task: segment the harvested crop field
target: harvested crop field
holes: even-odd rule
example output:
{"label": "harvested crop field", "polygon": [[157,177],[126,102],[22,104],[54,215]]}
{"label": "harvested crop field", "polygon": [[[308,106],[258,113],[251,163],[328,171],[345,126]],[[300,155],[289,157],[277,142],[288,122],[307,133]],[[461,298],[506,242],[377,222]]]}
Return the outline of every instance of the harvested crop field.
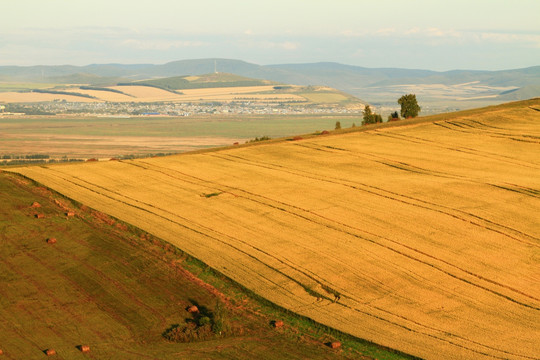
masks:
{"label": "harvested crop field", "polygon": [[540,114],[537,100],[435,117],[431,121],[404,126],[374,127],[370,130],[308,139],[161,158],[116,162],[18,168],[18,172],[91,207],[124,220],[166,240],[258,294],[283,307],[350,334],[427,359],[538,359],[540,331],[540,224]]}
{"label": "harvested crop field", "polygon": [[70,102],[95,102],[100,100],[96,99],[70,95],[56,94],[45,93],[29,92],[20,93],[22,92],[4,92],[0,94],[0,102],[11,103],[22,103],[27,102],[31,103],[38,102],[50,102],[54,101],[63,100]]}

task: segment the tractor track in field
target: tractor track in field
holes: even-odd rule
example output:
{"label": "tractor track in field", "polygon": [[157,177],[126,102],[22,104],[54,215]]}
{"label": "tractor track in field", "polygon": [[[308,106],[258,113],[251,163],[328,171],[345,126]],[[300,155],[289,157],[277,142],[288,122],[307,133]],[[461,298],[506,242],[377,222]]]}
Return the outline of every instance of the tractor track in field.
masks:
{"label": "tractor track in field", "polygon": [[[480,179],[444,172],[437,170],[423,168],[405,162],[392,160],[382,156],[368,153],[364,153],[360,155],[346,149],[323,145],[323,147],[337,151],[327,151],[330,153],[343,152],[347,153],[351,156],[370,161],[408,172],[424,175],[450,179],[459,180],[480,185],[487,185],[496,187],[500,189],[521,193],[523,195],[536,198],[540,198],[540,190],[525,187],[509,183],[503,183],[503,185],[488,183]],[[319,148],[313,146],[317,145],[309,146],[306,143],[301,145],[297,145],[310,149],[317,150],[322,150]],[[505,185],[510,187],[503,186]]]}
{"label": "tractor track in field", "polygon": [[[442,259],[437,258],[429,255],[417,249],[414,249],[408,246],[390,239],[385,239],[387,240],[414,251],[418,253],[421,253],[434,259],[435,259],[478,278],[489,282],[493,284],[507,289],[520,294],[534,300],[540,301],[540,300],[519,290],[513,288],[507,285],[501,284],[492,280],[487,279],[481,276],[467,271],[447,262]],[[490,228],[488,227],[484,227],[469,220],[450,214],[440,211],[439,212],[453,217],[459,220],[467,222],[475,225],[480,226],[487,230],[491,230],[510,237],[509,235]],[[538,310],[540,309],[534,306],[517,301],[517,303]],[[428,210],[438,211],[434,209],[425,206],[420,206]],[[234,161],[236,161],[239,159],[246,160],[242,158],[236,157]],[[539,246],[528,242],[524,242],[530,245]],[[395,198],[384,196],[392,200],[396,200]],[[381,239],[381,236],[373,234],[369,235],[376,236]],[[323,181],[328,181],[330,180],[324,179],[316,179]],[[419,205],[412,204],[408,202],[404,202],[411,205],[419,206]],[[341,185],[350,186],[346,184],[340,183],[336,183]],[[253,166],[259,166],[261,165],[253,164]],[[357,229],[358,230],[363,231],[367,233],[365,230]],[[396,249],[390,249],[393,251],[397,251]],[[218,156],[221,158],[225,159],[225,157]],[[517,238],[511,237],[513,239],[518,240]],[[364,240],[368,240],[369,239],[361,238]],[[514,301],[513,299],[509,298],[509,300]],[[331,220],[329,221],[335,222],[335,220]],[[301,176],[301,175],[295,173],[296,175]],[[380,194],[374,193],[375,194],[381,196]],[[399,195],[398,193],[393,195]],[[308,211],[303,209],[302,209],[304,211]],[[357,189],[356,187],[353,188]]]}
{"label": "tractor track in field", "polygon": [[[370,240],[355,234],[340,230],[343,232],[355,237],[362,239],[383,247],[389,250],[406,257],[412,260],[420,262],[458,280],[464,281],[466,283],[480,288],[495,295],[501,296],[506,299],[516,303],[530,308],[531,306],[519,302],[509,297],[461,278],[422,260],[411,256],[400,251],[378,243],[376,241]],[[383,318],[372,313],[361,311],[362,313],[369,316],[384,320],[384,321],[405,329],[409,329],[409,327],[391,320]],[[147,204],[138,200],[127,197],[124,195],[113,192],[107,189],[101,189],[109,192],[114,193],[118,196],[124,197],[132,201],[138,202],[154,208],[157,210],[167,212],[167,211],[150,204]],[[265,266],[303,287],[303,284],[299,282],[295,279],[275,268],[270,267],[268,264],[264,263]],[[292,215],[297,216],[309,221],[313,221],[313,219],[278,207],[277,210],[285,211]],[[474,352],[483,353],[464,345],[454,344],[451,341],[445,340],[446,342]],[[98,192],[102,196],[108,197],[116,201],[121,202],[129,206],[133,206],[133,205],[118,199]],[[418,333],[438,339],[435,335],[427,333],[424,331],[416,330]],[[252,255],[234,247],[232,247],[253,259],[259,260]],[[303,272],[296,267],[285,263],[283,264],[298,272]],[[323,224],[317,221],[316,223],[333,229],[339,231],[335,226],[330,226],[327,224]],[[91,191],[96,191],[82,186],[76,182],[72,182],[73,184]],[[427,329],[430,327],[422,324],[415,324],[415,326],[419,326]],[[402,317],[402,319],[414,324],[413,320]],[[441,333],[449,334],[444,330],[437,330]],[[162,217],[161,215],[148,211],[154,215]],[[339,302],[337,304],[341,306],[346,306]],[[99,186],[90,183],[89,185],[99,187]],[[169,214],[178,217],[178,215],[173,213]],[[400,316],[389,312],[393,316]],[[171,219],[164,217],[166,220],[171,221]],[[75,178],[79,181],[85,181],[81,179]],[[63,179],[66,181],[71,182],[69,179]],[[140,206],[134,206],[136,207],[142,210]],[[185,222],[190,220],[183,218]],[[223,234],[221,235],[229,237],[228,235]],[[233,239],[239,242],[241,241],[237,239]],[[360,309],[355,309],[355,311],[360,311]],[[308,273],[303,275],[305,275],[309,277]],[[353,296],[350,300],[354,300]],[[451,336],[457,337],[455,334]],[[319,282],[317,279],[312,279]],[[205,236],[209,236],[206,233]]]}
{"label": "tractor track in field", "polygon": [[[408,248],[414,251],[422,254],[435,260],[440,261],[465,273],[496,285],[521,294],[525,296],[530,297],[535,300],[537,299],[516,289],[504,285],[456,266],[441,259],[437,258],[418,250],[397,242],[393,241],[395,243]],[[248,193],[250,196],[265,197],[257,194],[250,193],[244,190],[232,187],[218,183],[209,181],[186,174],[182,172],[178,172],[183,176],[188,176],[194,179],[193,184],[210,183],[209,188],[217,188],[220,190],[228,192],[232,191]],[[424,334],[424,335],[431,336],[439,340],[445,341],[453,345],[459,346],[476,352],[483,355],[490,356],[489,354],[476,350],[470,348],[431,334],[410,329],[402,324],[399,324],[380,317],[373,314],[373,313],[361,311],[357,308],[352,308],[353,310],[362,312],[363,314],[377,318],[377,319],[386,321],[409,330]],[[459,336],[454,334],[453,337],[460,338],[464,341],[472,342],[476,345],[484,347],[488,349],[519,357],[534,359],[535,358],[520,355],[491,347]],[[407,318],[384,310],[379,308],[375,308],[379,311],[385,312],[389,315],[399,317],[405,321],[414,323],[418,326],[431,329],[442,334],[444,331],[415,321]],[[146,170],[157,171],[161,173],[172,177],[172,175],[165,173],[165,170],[177,172],[175,169],[165,168],[144,162],[147,166],[151,166],[151,168],[145,168]],[[483,290],[494,293],[497,295],[501,295],[509,300],[516,301],[504,295],[499,294],[488,288],[482,287]],[[282,203],[283,206],[296,207],[293,205]],[[346,296],[357,303],[353,296]],[[185,181],[185,179],[175,177],[175,179]],[[288,212],[292,215],[300,216],[298,215],[300,214]],[[493,357],[503,359],[506,357],[500,356]],[[474,286],[479,286],[467,281],[466,282]],[[307,210],[295,207],[300,210],[308,212]],[[340,225],[350,227],[346,224],[340,223]],[[248,200],[255,200],[251,197],[247,197]],[[338,304],[348,307],[348,306],[341,303]],[[267,200],[276,201],[268,198],[266,198]],[[351,232],[347,234],[354,236]],[[264,203],[263,205],[268,205],[270,204]],[[325,219],[327,220],[333,221],[327,218]],[[366,306],[366,304],[362,304],[362,306]],[[155,169],[160,168],[160,170]],[[364,240],[368,239],[362,238]],[[320,223],[318,224],[325,225]]]}
{"label": "tractor track in field", "polygon": [[[535,247],[540,247],[540,244],[530,242],[491,227],[489,225],[501,228],[532,240],[538,242],[540,238],[524,233],[520,231],[492,221],[471,213],[447,207],[424,200],[386,190],[378,187],[362,183],[353,182],[349,180],[337,178],[330,176],[322,177],[316,174],[302,170],[297,169],[293,170],[282,165],[258,162],[234,155],[218,155],[212,154],[208,156],[217,157],[231,161],[241,161],[252,166],[264,168],[287,173],[297,176],[344,186],[409,205],[440,213],[500,234],[516,241]],[[484,225],[479,222],[486,222],[488,225]],[[455,210],[458,214],[450,213]],[[473,219],[468,219],[464,217],[470,217]],[[228,158],[233,158],[234,160]]]}
{"label": "tractor track in field", "polygon": [[[361,229],[323,216],[316,213],[291,204],[282,202],[278,200],[272,199],[263,195],[253,193],[246,190],[233,187],[210,181],[168,168],[159,167],[161,172],[165,174],[163,171],[165,169],[176,172],[185,177],[187,176],[194,179],[193,184],[209,183],[210,184],[209,188],[221,187],[220,190],[227,192],[235,191],[237,192],[242,192],[248,195],[246,199],[253,201],[256,201],[253,197],[258,197],[263,199],[266,201],[270,201],[278,203],[278,207],[274,206],[272,207],[277,208],[285,206],[314,215],[330,223],[335,223],[341,226],[352,229],[359,232],[372,237],[385,240],[397,245],[405,248],[429,258],[439,261],[464,273],[485,281],[494,285],[501,287],[529,298],[533,300],[540,301],[540,299],[525,293],[519,290],[492,280],[481,275],[474,273],[440,258],[435,257],[425,252],[394,240],[372,233],[364,229]],[[159,166],[142,161],[148,166],[151,166],[156,169]],[[268,203],[257,201],[259,204],[270,206]],[[187,180],[175,177],[176,180],[186,181]],[[335,231],[340,229],[334,228]],[[172,176],[170,174],[165,175]],[[362,238],[364,240],[368,239]]]}
{"label": "tractor track in field", "polygon": [[[231,237],[227,235],[218,233],[214,229],[198,224],[196,225],[204,230],[203,232],[185,224],[193,222],[179,215],[153,205],[110,190],[88,182],[82,179],[75,177],[79,182],[72,181],[69,179],[58,176],[67,182],[84,189],[98,194],[98,195],[106,197],[112,200],[148,213],[179,226],[187,230],[225,245],[247,256],[256,262],[276,272],[303,287],[297,280],[275,268],[273,268],[253,255],[217,237],[204,232],[205,231],[213,232],[231,239]],[[83,182],[107,192],[112,193],[140,205],[135,205],[98,191],[86,186],[81,185]],[[283,260],[268,254],[260,249],[254,247],[248,243],[234,238],[232,240],[237,242],[245,246],[251,247],[255,250],[265,255],[273,257],[274,259],[283,263]],[[144,206],[166,213],[172,217],[182,219],[185,223],[179,222],[165,216],[156,213],[147,209]],[[261,276],[262,278],[278,287],[288,291],[267,277]],[[291,296],[295,294],[290,293]]]}
{"label": "tractor track in field", "polygon": [[[384,158],[380,156],[371,154],[358,155],[349,150],[325,146],[331,149],[350,154],[352,156],[372,161],[402,170],[430,176],[461,180],[481,185],[485,185],[508,191],[519,193],[523,195],[535,198],[540,198],[540,190],[526,187],[510,183],[495,184],[458,175],[449,174],[422,168],[412,165]],[[391,194],[397,196],[407,198],[411,200],[427,204],[436,207],[444,208],[449,211],[455,211],[464,215],[472,217],[476,219],[505,229],[525,237],[540,242],[540,238],[530,235],[504,225],[492,221],[474,214],[457,209],[452,208],[425,200],[394,192],[370,185],[362,183],[355,183],[357,184]],[[328,176],[330,178],[341,181],[345,185],[348,183],[356,184],[349,180]],[[385,159],[385,162],[369,159],[369,156]],[[310,149],[314,149],[312,146],[296,145]],[[274,164],[270,164],[274,166],[281,166]],[[310,173],[311,175],[316,176],[316,174]],[[244,159],[246,162],[251,160]],[[409,167],[415,170],[408,169]],[[530,244],[536,246],[536,244]]]}
{"label": "tractor track in field", "polygon": [[536,169],[540,169],[540,165],[538,164],[520,160],[518,161],[514,158],[505,155],[492,153],[488,152],[461,146],[457,147],[442,143],[407,134],[405,135],[394,132],[385,132],[378,130],[372,130],[376,136],[388,137],[394,139],[418,144],[427,145],[446,150],[454,151],[482,157],[518,166]]}
{"label": "tractor track in field", "polygon": [[516,137],[520,135],[516,135],[503,133],[489,133],[477,131],[478,132],[470,131],[468,127],[460,123],[448,121],[444,121],[442,122],[433,122],[433,125],[437,126],[453,131],[465,133],[470,134],[483,134],[490,137],[501,139],[531,143],[540,144],[540,140],[536,141],[527,139],[521,134],[522,138]]}

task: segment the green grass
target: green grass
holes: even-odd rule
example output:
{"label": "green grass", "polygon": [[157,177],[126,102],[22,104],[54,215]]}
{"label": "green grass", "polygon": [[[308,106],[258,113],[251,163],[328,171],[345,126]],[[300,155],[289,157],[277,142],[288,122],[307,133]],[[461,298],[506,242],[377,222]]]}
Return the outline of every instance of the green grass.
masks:
{"label": "green grass", "polygon": [[[337,120],[344,128],[361,122],[360,116],[346,115],[329,116],[325,115],[238,115],[232,116],[208,115],[206,116],[147,118],[142,117],[120,118],[75,117],[71,118],[55,117],[0,118],[0,126],[5,137],[0,142],[0,158],[4,155],[20,155],[42,153],[60,157],[64,156],[73,157],[72,150],[83,146],[79,139],[88,136],[106,136],[122,138],[132,136],[150,138],[156,137],[175,138],[191,138],[195,137],[216,138],[216,143],[210,142],[197,148],[201,149],[223,145],[223,139],[228,139],[231,146],[235,141],[240,143],[265,136],[276,138],[333,129]],[[99,143],[85,142],[84,145],[90,149],[99,149],[100,157],[116,157],[127,153],[137,155],[152,153],[183,151],[181,147],[176,148],[169,146],[165,149],[138,149],[127,146],[110,146],[103,148]],[[53,147],[51,142],[47,143],[50,148],[43,146],[43,140],[55,135],[73,136],[73,139],[58,140],[66,145],[62,147]],[[26,142],[24,149],[19,145],[22,141]],[[164,139],[161,144],[167,144]]]}
{"label": "green grass", "polygon": [[[136,359],[148,358],[169,359],[200,359],[202,353],[205,359],[346,359],[361,359],[361,353],[381,359],[398,359],[406,357],[319,326],[253,297],[235,284],[163,241],[69,200],[19,176],[0,172],[0,298],[0,347],[8,359],[42,359],[44,349],[54,348],[59,358],[80,359],[87,358],[75,346],[89,344],[93,358]],[[184,309],[192,303],[212,311],[222,300],[221,292],[228,300],[224,316],[235,331],[231,336],[217,337],[204,342],[182,343],[168,342],[162,335],[171,325],[184,323],[190,315]],[[342,341],[346,348],[342,352],[329,349],[322,343],[334,339]],[[287,325],[284,329],[276,330],[270,327],[270,321],[277,318],[284,319]],[[77,212],[77,217],[65,217],[66,207]],[[194,274],[219,290],[213,289],[189,274]],[[46,239],[52,237],[58,240],[54,245],[47,244]],[[30,208],[34,200],[41,204],[42,208]],[[36,212],[45,214],[45,219],[35,219]]]}
{"label": "green grass", "polygon": [[226,87],[260,86],[270,84],[270,82],[262,80],[252,79],[231,74],[217,73],[219,74],[210,74],[198,76],[193,80],[188,80],[193,77],[187,76],[180,76],[148,80],[136,81],[129,83],[121,83],[118,85],[139,85],[150,86],[168,90],[198,89],[203,88]]}

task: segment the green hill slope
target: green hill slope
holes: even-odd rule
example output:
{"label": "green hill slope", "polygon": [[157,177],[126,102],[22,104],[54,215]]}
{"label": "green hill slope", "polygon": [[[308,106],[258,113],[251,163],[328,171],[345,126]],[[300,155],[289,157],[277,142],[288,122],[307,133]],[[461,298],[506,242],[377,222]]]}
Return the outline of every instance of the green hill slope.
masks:
{"label": "green hill slope", "polygon": [[225,73],[214,73],[210,74],[207,74],[195,76],[180,76],[138,81],[127,83],[121,83],[118,85],[138,85],[151,86],[164,89],[173,90],[194,89],[205,88],[228,87],[259,86],[275,84],[272,82],[264,80],[253,79],[237,75]]}

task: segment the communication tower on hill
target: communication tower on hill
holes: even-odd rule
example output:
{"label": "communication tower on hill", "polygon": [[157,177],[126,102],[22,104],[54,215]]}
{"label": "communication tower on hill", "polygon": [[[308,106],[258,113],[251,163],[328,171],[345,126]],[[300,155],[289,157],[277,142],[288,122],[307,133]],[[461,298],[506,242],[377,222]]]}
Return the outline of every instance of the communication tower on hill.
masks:
{"label": "communication tower on hill", "polygon": [[217,74],[218,73],[217,68],[217,60],[214,60],[214,73]]}

